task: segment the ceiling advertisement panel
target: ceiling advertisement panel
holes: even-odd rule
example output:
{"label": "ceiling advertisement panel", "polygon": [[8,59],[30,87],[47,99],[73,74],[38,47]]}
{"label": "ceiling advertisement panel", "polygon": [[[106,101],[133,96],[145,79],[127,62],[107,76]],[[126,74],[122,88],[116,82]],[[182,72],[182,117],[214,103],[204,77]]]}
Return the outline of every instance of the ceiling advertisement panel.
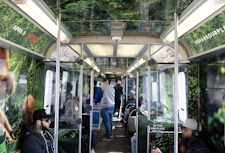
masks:
{"label": "ceiling advertisement panel", "polygon": [[4,2],[0,4],[0,38],[2,38],[10,41],[24,47],[40,54],[43,54],[47,46],[51,43],[53,39],[38,28],[24,17]]}
{"label": "ceiling advertisement panel", "polygon": [[[69,62],[74,62],[79,55],[75,52],[68,46],[61,46],[60,49],[60,61]],[[52,57],[50,58],[55,60],[57,57],[57,47],[53,52],[51,56]]]}
{"label": "ceiling advertisement panel", "polygon": [[224,40],[225,34],[225,11],[224,11],[198,28],[191,33],[184,37],[183,39],[188,45],[191,49],[193,53],[193,55],[197,55],[198,54],[222,45],[225,44],[225,38]]}
{"label": "ceiling advertisement panel", "polygon": [[[174,49],[168,46],[164,46],[163,48],[158,51],[154,54],[152,56],[153,59],[157,61],[157,63],[166,63],[173,62],[174,60],[175,52],[174,54]],[[180,53],[178,51],[178,59],[180,59],[181,61],[182,58]]]}

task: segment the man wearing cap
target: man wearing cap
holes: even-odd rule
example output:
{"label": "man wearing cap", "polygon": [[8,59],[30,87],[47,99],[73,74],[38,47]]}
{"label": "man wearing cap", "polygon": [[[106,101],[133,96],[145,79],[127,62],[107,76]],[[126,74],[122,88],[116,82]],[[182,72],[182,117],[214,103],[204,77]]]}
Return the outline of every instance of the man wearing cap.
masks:
{"label": "man wearing cap", "polygon": [[[203,139],[201,135],[202,128],[201,123],[199,123],[194,119],[186,119],[186,120],[183,124],[182,135],[184,139],[179,143],[179,152],[190,153],[210,153],[206,145],[203,140]],[[158,149],[160,148],[155,148],[157,149],[151,149],[151,153],[158,153],[162,152]],[[172,148],[167,151],[172,152],[173,152],[173,146]]]}
{"label": "man wearing cap", "polygon": [[108,84],[106,78],[101,78],[101,88],[100,86],[97,90],[97,93],[94,102],[94,104],[97,104],[100,100],[101,111],[100,109],[102,120],[103,118],[103,122],[106,132],[105,136],[100,140],[105,141],[111,141],[112,134],[113,120],[112,120],[114,108],[115,102],[114,100],[115,96],[115,90],[112,86]]}
{"label": "man wearing cap", "polygon": [[[21,136],[20,142],[21,150],[22,153],[53,153],[54,151],[53,144],[54,140],[53,137],[48,130],[51,123],[51,122],[49,119],[53,117],[53,115],[47,115],[45,111],[45,109],[38,109],[40,110],[36,110],[33,115],[33,120],[32,124],[28,125],[26,129],[27,130],[26,134]],[[59,153],[66,153],[59,145]]]}

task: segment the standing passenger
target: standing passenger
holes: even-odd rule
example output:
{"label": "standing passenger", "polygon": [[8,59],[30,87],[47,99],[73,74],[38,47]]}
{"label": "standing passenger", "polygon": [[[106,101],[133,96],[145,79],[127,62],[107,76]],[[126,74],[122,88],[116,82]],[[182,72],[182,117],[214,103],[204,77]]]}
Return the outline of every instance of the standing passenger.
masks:
{"label": "standing passenger", "polygon": [[97,81],[94,81],[94,96],[93,96],[95,100],[95,95],[96,97],[98,87],[97,86]]}
{"label": "standing passenger", "polygon": [[100,140],[104,141],[111,141],[112,134],[113,120],[112,120],[114,108],[114,104],[115,104],[114,100],[115,96],[115,92],[114,88],[107,83],[105,78],[101,78],[101,87],[98,88],[97,93],[95,98],[94,103],[95,104],[100,101],[101,109],[101,116],[103,120],[103,123],[105,127],[106,132],[105,136]]}
{"label": "standing passenger", "polygon": [[121,84],[122,83],[119,79],[117,82],[117,85],[114,87],[115,91],[115,102],[114,115],[115,113],[118,109],[120,109],[121,98],[120,100],[121,95],[123,95]]}

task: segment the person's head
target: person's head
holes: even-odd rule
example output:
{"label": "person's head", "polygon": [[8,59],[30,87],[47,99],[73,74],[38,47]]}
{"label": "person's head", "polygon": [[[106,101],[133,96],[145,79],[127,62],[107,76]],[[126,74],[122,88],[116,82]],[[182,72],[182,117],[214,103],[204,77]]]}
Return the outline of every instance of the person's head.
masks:
{"label": "person's head", "polygon": [[140,102],[143,104],[145,101],[145,95],[143,93],[140,97]]}
{"label": "person's head", "polygon": [[117,82],[117,86],[121,86],[122,83],[119,79]]}
{"label": "person's head", "polygon": [[135,94],[131,94],[130,97],[130,99],[135,99],[136,98]]}
{"label": "person's head", "polygon": [[82,102],[86,102],[87,96],[88,95],[84,94],[82,96]]}
{"label": "person's head", "polygon": [[94,87],[98,86],[97,85],[97,81],[94,81]]}
{"label": "person's head", "polygon": [[53,115],[47,115],[45,111],[45,109],[38,109],[40,110],[36,110],[33,114],[33,123],[34,127],[38,130],[40,129],[41,130],[47,130],[49,127],[51,123],[51,121],[49,119],[53,117]]}
{"label": "person's head", "polygon": [[101,84],[102,86],[105,82],[106,84],[107,79],[103,77],[101,79]]}
{"label": "person's head", "polygon": [[199,132],[202,131],[202,127],[200,123],[198,123],[195,119],[191,119],[189,117],[188,120],[187,118],[183,124],[182,133],[183,138],[189,139],[198,137]]}
{"label": "person's head", "polygon": [[67,83],[67,91],[65,92],[70,93],[72,91],[73,87],[71,83]]}

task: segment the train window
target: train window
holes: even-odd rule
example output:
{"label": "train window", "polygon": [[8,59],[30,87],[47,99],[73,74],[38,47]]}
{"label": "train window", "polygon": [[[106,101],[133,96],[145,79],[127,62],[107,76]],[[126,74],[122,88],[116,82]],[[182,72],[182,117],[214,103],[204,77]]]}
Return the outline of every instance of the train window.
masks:
{"label": "train window", "polygon": [[178,77],[178,112],[180,121],[184,122],[187,118],[187,103],[186,90],[186,86],[185,73],[183,72],[179,72]]}
{"label": "train window", "polygon": [[116,86],[116,81],[115,80],[111,80],[110,83],[111,86],[114,87]]}
{"label": "train window", "polygon": [[160,100],[162,103],[166,103],[165,94],[165,72],[161,72],[159,76],[160,78],[159,77],[160,85]]}
{"label": "train window", "polygon": [[63,108],[63,104],[66,100],[67,92],[67,84],[68,76],[68,72],[64,71],[63,72],[62,84],[61,87],[62,85],[61,90],[61,97],[60,108],[62,109]]}
{"label": "train window", "polygon": [[157,93],[158,89],[157,84],[158,86],[157,82],[152,82],[152,101],[158,101],[158,97]]}
{"label": "train window", "polygon": [[[174,109],[174,73],[173,68],[168,68],[170,69],[162,70],[159,74],[159,102],[158,100],[153,97],[155,97],[153,91],[152,92],[152,99],[153,105],[151,106],[155,106],[156,112],[160,112],[157,116],[155,120],[155,121],[160,122],[167,122],[172,123],[174,120],[174,113],[173,115]],[[181,70],[178,74],[178,122],[182,123],[183,122],[187,119],[188,110],[187,109],[187,82],[186,77],[187,74],[180,69]],[[152,88],[157,88],[157,84],[153,84],[155,82],[152,82]],[[153,89],[156,90],[157,92],[157,89]]]}
{"label": "train window", "polygon": [[47,114],[50,114],[51,112],[51,107],[52,99],[53,101],[55,97],[54,93],[53,76],[54,75],[52,70],[47,70],[46,74],[45,83],[45,90],[44,105],[44,109],[45,109]]}

